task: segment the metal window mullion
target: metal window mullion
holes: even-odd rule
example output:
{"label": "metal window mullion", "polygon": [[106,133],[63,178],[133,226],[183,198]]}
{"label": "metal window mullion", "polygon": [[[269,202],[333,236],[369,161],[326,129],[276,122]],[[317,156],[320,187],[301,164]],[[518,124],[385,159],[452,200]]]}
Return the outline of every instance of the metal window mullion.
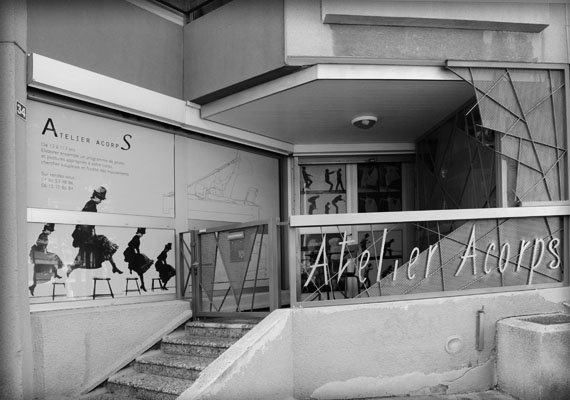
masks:
{"label": "metal window mullion", "polygon": [[[374,236],[374,231],[372,223],[370,226],[370,230],[372,235],[373,249],[374,247],[374,253],[378,258],[378,254],[376,244],[376,240]],[[378,286],[378,292],[379,296],[382,296],[382,290],[380,282],[382,280],[377,280]],[[382,265],[377,265],[378,271],[381,273],[377,273],[377,276],[381,275],[382,269]]]}
{"label": "metal window mullion", "polygon": [[[257,286],[258,275],[261,256],[262,247],[263,243],[263,232],[260,236],[260,240],[259,249],[256,267],[252,297],[251,310],[253,311],[254,309],[255,297]],[[259,233],[259,227],[256,233],[257,236]],[[245,280],[244,278],[244,282],[245,284]]]}

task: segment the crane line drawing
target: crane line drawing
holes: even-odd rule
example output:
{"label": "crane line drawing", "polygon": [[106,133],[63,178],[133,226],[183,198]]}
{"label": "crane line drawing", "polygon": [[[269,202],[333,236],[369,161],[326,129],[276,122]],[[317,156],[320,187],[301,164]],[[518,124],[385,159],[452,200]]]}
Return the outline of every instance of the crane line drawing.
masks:
{"label": "crane line drawing", "polygon": [[[252,167],[249,161],[237,152],[231,161],[226,162],[197,179],[187,184],[188,211],[197,218],[203,217],[207,219],[229,217],[230,221],[234,217],[242,219],[252,219],[259,218],[260,206],[256,202],[259,190],[257,187],[248,187],[244,194],[244,187],[239,180],[240,176],[252,176]],[[165,208],[173,207],[174,192],[165,195]],[[211,204],[215,202],[217,205]]]}
{"label": "crane line drawing", "polygon": [[234,195],[234,190],[236,186],[236,182],[240,174],[240,169],[247,168],[238,152],[236,156],[231,160],[213,170],[204,176],[192,182],[187,185],[187,193],[189,198],[207,201],[211,201],[226,202],[236,204],[258,205],[255,202],[259,188],[249,187],[244,198],[236,198]]}

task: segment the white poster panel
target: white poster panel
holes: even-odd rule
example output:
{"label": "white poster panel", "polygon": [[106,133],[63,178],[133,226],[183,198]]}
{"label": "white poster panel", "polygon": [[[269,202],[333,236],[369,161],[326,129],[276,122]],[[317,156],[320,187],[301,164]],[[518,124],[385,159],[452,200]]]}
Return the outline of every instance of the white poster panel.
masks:
{"label": "white poster panel", "polygon": [[188,214],[190,219],[226,222],[247,222],[279,217],[279,164],[278,159],[214,144],[187,139],[187,182]]}
{"label": "white poster panel", "polygon": [[135,125],[30,100],[27,129],[28,155],[28,207],[80,211],[97,190],[104,191],[103,199],[98,206],[98,212],[161,217],[173,217],[174,167],[174,136]]}
{"label": "white poster panel", "polygon": [[[174,231],[166,229],[134,228],[43,223],[28,223],[29,262],[29,295],[31,303],[38,303],[85,300],[97,300],[101,298],[117,298],[160,295],[176,293]],[[73,233],[82,230],[87,233],[81,238]]]}

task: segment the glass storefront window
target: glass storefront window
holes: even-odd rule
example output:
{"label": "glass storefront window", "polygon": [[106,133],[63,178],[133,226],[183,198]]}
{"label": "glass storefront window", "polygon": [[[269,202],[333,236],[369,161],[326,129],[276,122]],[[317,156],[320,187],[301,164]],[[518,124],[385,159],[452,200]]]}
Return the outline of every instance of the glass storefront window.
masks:
{"label": "glass storefront window", "polygon": [[320,164],[316,165],[301,165],[301,180],[300,184],[301,202],[301,213],[306,215],[321,214],[338,214],[347,212],[346,168],[345,164]]}
{"label": "glass storefront window", "polygon": [[[469,104],[459,105],[456,112],[426,132],[418,132],[413,173],[407,172],[411,164],[401,159],[377,161],[345,162],[348,177],[346,218],[326,219],[302,219],[302,215],[325,214],[301,208],[298,228],[297,299],[300,303],[325,300],[414,295],[430,293],[568,284],[564,266],[567,252],[564,229],[568,221],[568,143],[564,70],[449,67],[474,88],[474,97]],[[416,213],[421,217],[412,223],[407,213]],[[362,218],[361,213],[370,213],[369,222]],[[298,166],[305,168],[302,158]],[[497,216],[486,220],[488,214]]]}
{"label": "glass storefront window", "polygon": [[[567,240],[564,231],[564,216],[490,219],[425,221],[412,223],[337,226],[330,233],[300,234],[301,249],[299,262],[300,268],[300,289],[297,300],[301,303],[328,300],[377,297],[384,297],[519,286],[537,287],[543,284],[562,284],[565,280],[563,261],[564,244]],[[404,242],[405,235],[411,235],[413,241]]]}
{"label": "glass storefront window", "polygon": [[131,302],[133,298],[148,299],[165,295],[176,296],[176,238],[174,228],[174,136],[149,128],[77,110],[31,100],[28,104],[30,110],[27,128],[28,190],[28,244],[29,298],[31,304],[118,299]]}
{"label": "glass storefront window", "polygon": [[358,212],[402,211],[402,168],[401,163],[367,163],[357,165],[358,187]]}

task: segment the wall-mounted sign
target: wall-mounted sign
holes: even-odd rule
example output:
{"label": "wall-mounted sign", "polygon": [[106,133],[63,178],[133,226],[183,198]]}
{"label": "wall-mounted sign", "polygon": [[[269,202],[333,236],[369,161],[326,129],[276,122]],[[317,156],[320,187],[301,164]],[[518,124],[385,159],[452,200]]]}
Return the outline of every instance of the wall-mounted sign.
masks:
{"label": "wall-mounted sign", "polygon": [[25,120],[26,120],[27,110],[26,106],[19,102],[16,102],[16,115]]}
{"label": "wall-mounted sign", "polygon": [[98,206],[98,212],[164,217],[173,217],[174,167],[174,137],[162,132],[64,108],[37,102],[30,102],[30,118],[27,125],[28,153],[28,207],[81,211],[85,203],[91,198],[94,191],[102,187],[107,193]]}
{"label": "wall-mounted sign", "polygon": [[[556,284],[564,281],[563,250],[563,218],[543,218],[537,217],[456,222],[453,231],[445,235],[433,235],[434,231],[427,224],[426,229],[432,232],[432,242],[419,245],[404,253],[402,245],[403,224],[394,228],[370,231],[360,231],[355,238],[351,232],[328,233],[301,235],[301,280],[303,296],[311,301],[317,298],[306,294],[318,294],[324,291],[341,291],[345,297],[402,295],[409,294],[498,287],[532,285],[549,283]],[[350,277],[357,290],[349,294],[345,286]]]}

